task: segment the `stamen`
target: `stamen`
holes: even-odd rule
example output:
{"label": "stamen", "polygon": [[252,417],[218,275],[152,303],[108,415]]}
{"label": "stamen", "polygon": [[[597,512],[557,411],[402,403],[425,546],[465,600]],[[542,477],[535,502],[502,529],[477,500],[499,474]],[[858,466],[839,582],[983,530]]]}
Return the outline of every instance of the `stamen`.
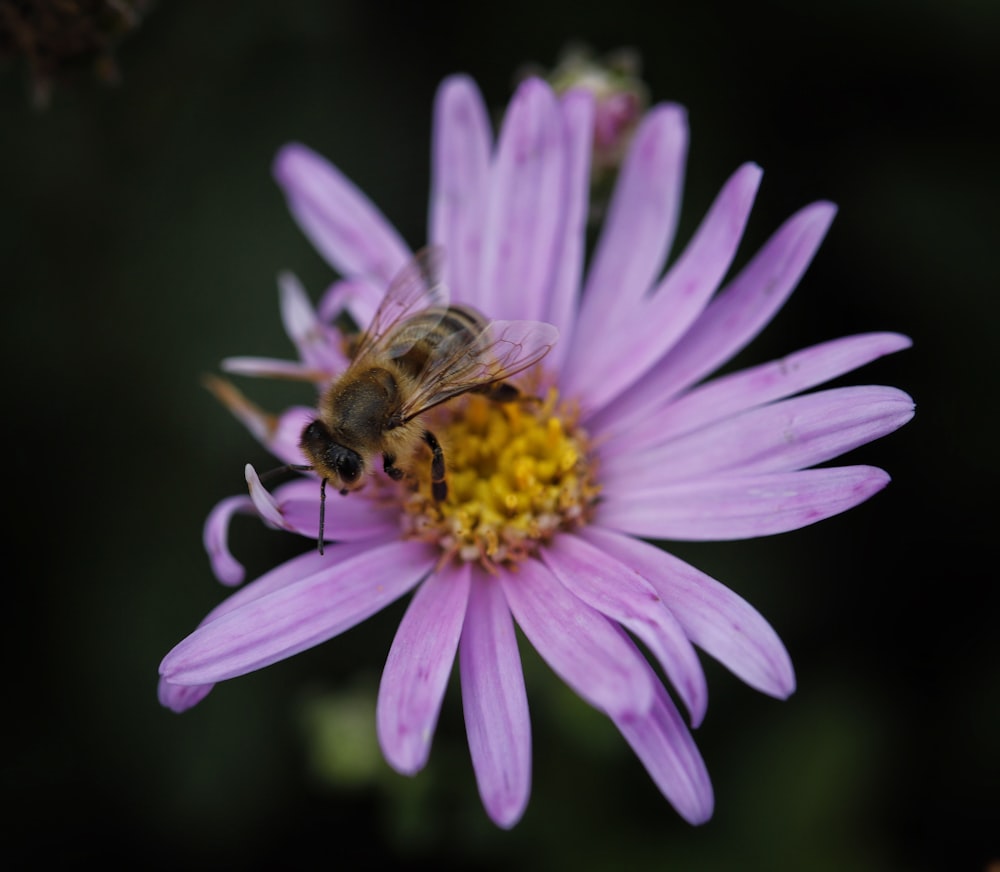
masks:
{"label": "stamen", "polygon": [[577,425],[575,409],[559,402],[557,391],[551,390],[545,399],[497,403],[475,394],[447,405],[432,424],[443,446],[447,467],[448,496],[442,502],[433,499],[430,457],[413,462],[414,475],[408,480],[404,516],[404,535],[438,544],[442,551],[442,563],[452,559],[479,563],[492,572],[502,565],[511,566],[532,555],[539,545],[561,530],[573,529],[588,522],[600,491],[586,433]]}

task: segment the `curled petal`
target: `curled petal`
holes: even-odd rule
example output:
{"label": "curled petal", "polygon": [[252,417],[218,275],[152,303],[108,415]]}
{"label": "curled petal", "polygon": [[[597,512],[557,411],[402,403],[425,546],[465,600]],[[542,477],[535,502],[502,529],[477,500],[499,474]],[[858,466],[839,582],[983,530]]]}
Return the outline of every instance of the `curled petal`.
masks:
{"label": "curled petal", "polygon": [[559,535],[542,554],[543,560],[557,578],[575,595],[587,604],[632,632],[647,645],[656,657],[688,708],[693,726],[699,725],[704,717],[708,695],[705,677],[696,653],[680,625],[656,590],[633,568],[589,544],[586,540],[573,535]]}
{"label": "curled petal", "polygon": [[[314,540],[318,537],[321,502],[319,483],[314,479],[301,479],[287,483],[276,489],[273,494],[264,487],[252,465],[246,464],[246,475],[251,499],[259,515],[273,527],[306,536]],[[326,500],[324,509],[324,539],[334,541],[355,541],[379,537],[390,538],[398,529],[398,519],[391,510],[363,497],[355,496],[352,500],[345,497],[333,497]]]}
{"label": "curled petal", "polygon": [[785,698],[795,690],[795,679],[791,660],[779,637],[765,619],[747,602],[719,582],[666,551],[639,540],[592,525],[581,532],[582,537],[630,567],[653,585],[692,641],[750,686],[771,696]]}
{"label": "curled petal", "polygon": [[261,518],[276,529],[291,529],[285,522],[280,507],[274,498],[261,482],[253,466],[248,463],[245,467],[245,475],[251,499],[257,511]]}
{"label": "curled petal", "polygon": [[637,492],[608,495],[598,506],[597,522],[604,526],[647,538],[697,541],[751,538],[785,532],[807,526],[856,506],[884,487],[890,478],[883,470],[866,466],[852,466],[755,475],[722,475],[716,478],[649,487]]}
{"label": "curled petal", "polygon": [[501,827],[510,828],[521,818],[528,802],[531,783],[531,736],[527,697],[513,620],[501,588],[491,579],[476,570],[472,578],[465,623],[460,642],[460,670],[464,713],[471,756],[481,799],[491,819]]}
{"label": "curled petal", "polygon": [[465,615],[469,591],[469,565],[463,563],[458,569],[444,568],[433,574],[418,588],[400,624],[391,647],[380,684],[376,712],[378,738],[386,759],[399,773],[411,775],[422,769],[427,760],[442,701],[454,660]]}
{"label": "curled petal", "polygon": [[637,664],[644,659],[620,634],[608,619],[573,595],[540,562],[529,560],[523,563],[516,574],[504,572],[499,577],[506,599],[518,624],[534,647],[555,672],[583,699],[605,713],[626,716],[646,713],[652,703],[653,689],[649,677]]}
{"label": "curled petal", "polygon": [[245,576],[245,570],[242,564],[237,561],[229,549],[228,542],[229,526],[234,513],[253,514],[253,504],[248,496],[241,495],[227,498],[221,501],[212,509],[207,518],[203,530],[203,544],[208,554],[213,572],[219,581],[228,586],[240,585]]}
{"label": "curled petal", "polygon": [[324,642],[375,613],[414,587],[430,571],[435,555],[425,544],[416,542],[395,542],[373,547],[339,564],[326,563],[321,570],[231,609],[214,620],[202,625],[172,650],[161,663],[161,675],[172,684],[196,685],[221,681],[259,669]]}

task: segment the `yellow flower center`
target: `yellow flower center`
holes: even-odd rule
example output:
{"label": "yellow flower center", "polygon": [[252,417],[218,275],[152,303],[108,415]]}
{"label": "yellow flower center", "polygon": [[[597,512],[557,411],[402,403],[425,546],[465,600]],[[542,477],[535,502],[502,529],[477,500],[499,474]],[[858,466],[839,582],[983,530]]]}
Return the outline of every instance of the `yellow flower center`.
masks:
{"label": "yellow flower center", "polygon": [[446,457],[448,494],[441,503],[432,499],[429,463],[415,463],[416,477],[404,506],[404,529],[407,536],[437,543],[447,558],[479,562],[492,571],[500,565],[516,563],[532,554],[537,546],[560,530],[572,529],[586,523],[599,492],[586,434],[576,423],[576,411],[559,401],[558,394],[553,388],[544,400],[531,398],[503,404],[472,394],[450,403],[431,425],[443,447]]}

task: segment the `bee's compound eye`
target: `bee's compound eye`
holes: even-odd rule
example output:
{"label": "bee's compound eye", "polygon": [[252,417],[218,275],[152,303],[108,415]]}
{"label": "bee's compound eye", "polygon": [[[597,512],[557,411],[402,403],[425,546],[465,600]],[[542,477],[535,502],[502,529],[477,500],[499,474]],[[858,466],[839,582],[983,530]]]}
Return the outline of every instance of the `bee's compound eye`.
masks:
{"label": "bee's compound eye", "polygon": [[362,470],[362,465],[359,457],[354,451],[344,450],[337,459],[336,464],[337,471],[342,481],[347,484],[354,483],[360,477]]}

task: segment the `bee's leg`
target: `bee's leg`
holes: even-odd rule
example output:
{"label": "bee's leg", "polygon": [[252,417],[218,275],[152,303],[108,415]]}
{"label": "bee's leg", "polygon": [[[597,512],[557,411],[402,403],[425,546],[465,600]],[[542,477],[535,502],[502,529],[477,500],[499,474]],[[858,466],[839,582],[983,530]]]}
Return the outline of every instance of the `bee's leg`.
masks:
{"label": "bee's leg", "polygon": [[445,465],[443,452],[437,438],[429,431],[423,431],[422,438],[432,451],[431,475],[432,497],[438,502],[442,501],[447,497],[448,489],[445,477]]}
{"label": "bee's leg", "polygon": [[394,454],[388,453],[383,453],[383,468],[386,474],[392,479],[396,481],[400,480],[404,475],[403,470],[395,466],[396,458]]}

